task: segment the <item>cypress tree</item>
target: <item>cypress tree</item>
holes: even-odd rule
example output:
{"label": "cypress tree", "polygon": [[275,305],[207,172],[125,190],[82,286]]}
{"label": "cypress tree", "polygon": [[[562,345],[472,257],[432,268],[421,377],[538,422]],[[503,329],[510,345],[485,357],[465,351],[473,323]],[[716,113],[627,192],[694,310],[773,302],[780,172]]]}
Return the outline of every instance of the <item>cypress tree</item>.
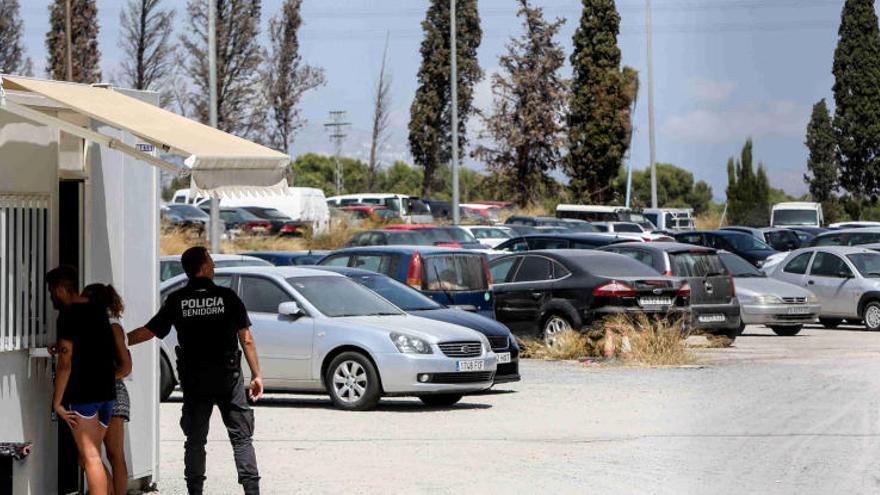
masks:
{"label": "cypress tree", "polygon": [[835,194],[838,184],[838,168],[835,153],[836,152],[834,131],[830,115],[824,99],[814,105],[811,118],[807,128],[805,144],[810,152],[807,164],[808,173],[804,177],[805,182],[809,187],[809,191],[813,200],[824,203],[835,198]]}
{"label": "cypress tree", "polygon": [[753,167],[753,145],[752,140],[748,139],[742,149],[740,159],[735,162],[733,158],[729,159],[727,166],[728,175],[727,200],[727,215],[729,224],[753,226],[757,227],[769,225],[770,193],[770,187],[764,164],[759,164],[756,174]]}
{"label": "cypress tree", "polygon": [[852,195],[855,202],[850,212],[860,215],[861,203],[868,197],[876,197],[880,183],[880,31],[873,0],[847,0],[843,8],[832,72],[835,78],[833,90],[836,105],[833,124],[837,143],[836,154],[840,169],[840,185]]}
{"label": "cypress tree", "polygon": [[[431,0],[422,28],[425,34],[420,50],[422,61],[418,74],[418,87],[410,110],[409,135],[409,146],[416,165],[424,169],[422,192],[423,196],[430,197],[437,181],[436,174],[437,169],[451,160],[450,46],[449,0]],[[472,111],[473,87],[483,76],[477,60],[477,50],[481,42],[482,35],[476,0],[456,0],[456,19],[459,152],[460,157],[466,147],[466,123]]]}
{"label": "cypress tree", "polygon": [[584,202],[603,203],[614,195],[610,185],[617,173],[629,145],[630,131],[630,108],[634,97],[637,78],[634,69],[620,69],[621,56],[617,41],[620,19],[613,0],[583,0],[583,9],[580,24],[573,37],[574,50],[570,59],[573,69],[572,98],[567,119],[569,154],[564,163],[572,191],[577,201]]}
{"label": "cypress tree", "polygon": [[24,56],[23,35],[23,28],[18,0],[0,0],[0,73],[30,75],[32,71],[32,64],[30,59]]}
{"label": "cypress tree", "polygon": [[[101,81],[100,58],[97,41],[98,29],[96,0],[70,0],[71,36],[72,81],[83,83],[95,83]],[[47,60],[46,73],[55,80],[67,80],[66,11],[66,0],[54,0],[49,7],[50,15],[50,29],[46,35]]]}

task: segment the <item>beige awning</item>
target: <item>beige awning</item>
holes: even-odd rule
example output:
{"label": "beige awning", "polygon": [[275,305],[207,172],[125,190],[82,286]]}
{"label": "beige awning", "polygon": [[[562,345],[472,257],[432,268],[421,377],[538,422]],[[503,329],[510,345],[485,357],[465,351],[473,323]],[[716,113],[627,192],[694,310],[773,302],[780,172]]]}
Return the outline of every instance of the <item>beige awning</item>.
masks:
{"label": "beige awning", "polygon": [[[287,155],[197,122],[128,96],[109,87],[50,81],[13,76],[2,76],[2,90],[35,93],[78,113],[111,126],[128,132],[163,152],[185,157],[185,164],[192,169],[193,184],[197,189],[222,195],[235,194],[260,188],[270,188],[286,191],[285,171],[290,160]],[[100,139],[102,143],[164,168],[162,160],[118,141],[85,128],[70,129],[71,124],[33,108],[3,98],[2,107],[27,118],[33,118],[89,139]]]}

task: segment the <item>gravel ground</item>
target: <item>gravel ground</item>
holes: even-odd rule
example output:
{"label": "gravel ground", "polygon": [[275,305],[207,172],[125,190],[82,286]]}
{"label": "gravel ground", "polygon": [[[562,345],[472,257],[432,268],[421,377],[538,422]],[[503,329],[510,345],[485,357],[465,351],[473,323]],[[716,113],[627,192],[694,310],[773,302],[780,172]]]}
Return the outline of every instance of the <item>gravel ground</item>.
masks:
{"label": "gravel ground", "polygon": [[[468,397],[451,409],[427,409],[414,399],[387,399],[376,412],[350,413],[333,410],[325,397],[271,395],[257,407],[255,443],[263,479],[263,493],[519,493],[536,489],[543,493],[863,493],[880,491],[878,413],[880,406],[880,336],[855,329],[828,331],[813,327],[792,338],[777,337],[764,328],[749,328],[731,349],[699,349],[704,366],[695,368],[586,368],[575,362],[523,362],[521,383],[500,386],[488,394]],[[183,437],[178,426],[180,403],[162,404],[161,494],[183,493]],[[229,444],[218,412],[214,414],[209,442],[207,494],[239,493]]]}

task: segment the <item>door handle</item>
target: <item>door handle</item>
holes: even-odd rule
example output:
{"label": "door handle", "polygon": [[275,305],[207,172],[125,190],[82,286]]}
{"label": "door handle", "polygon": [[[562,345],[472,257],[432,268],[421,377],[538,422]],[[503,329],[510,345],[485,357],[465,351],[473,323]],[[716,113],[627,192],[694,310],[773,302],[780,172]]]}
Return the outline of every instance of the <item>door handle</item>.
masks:
{"label": "door handle", "polygon": [[543,292],[539,291],[535,291],[531,292],[532,297],[536,299],[540,298],[543,294]]}
{"label": "door handle", "polygon": [[815,281],[814,280],[810,280],[806,283],[809,285],[815,285]]}

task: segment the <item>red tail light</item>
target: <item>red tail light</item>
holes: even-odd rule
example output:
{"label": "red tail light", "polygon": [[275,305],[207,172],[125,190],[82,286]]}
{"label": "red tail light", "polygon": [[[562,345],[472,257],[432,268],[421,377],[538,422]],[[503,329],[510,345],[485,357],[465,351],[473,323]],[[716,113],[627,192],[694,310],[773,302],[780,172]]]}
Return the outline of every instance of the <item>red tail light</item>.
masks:
{"label": "red tail light", "polygon": [[630,286],[624,283],[616,281],[612,281],[604,284],[594,289],[592,293],[594,296],[601,297],[632,297],[636,295],[636,291]]}
{"label": "red tail light", "polygon": [[731,297],[736,297],[736,291],[734,279],[732,276],[729,277],[731,289]]}
{"label": "red tail light", "polygon": [[664,272],[663,275],[668,276],[673,276],[673,274],[671,270],[668,270]]}
{"label": "red tail light", "polygon": [[481,256],[482,263],[484,268],[484,271],[486,276],[487,284],[491,286],[493,284],[493,280],[491,274],[490,268],[487,260],[485,256]]}
{"label": "red tail light", "polygon": [[684,282],[678,290],[677,292],[678,296],[683,297],[690,297],[691,293],[691,290],[688,282]]}
{"label": "red tail light", "polygon": [[298,230],[298,226],[294,225],[284,225],[280,230],[280,232],[294,232]]}
{"label": "red tail light", "polygon": [[406,284],[418,290],[422,290],[422,259],[419,252],[415,252],[412,257],[408,269]]}
{"label": "red tail light", "polygon": [[459,243],[450,241],[451,242],[447,242],[439,241],[435,243],[435,246],[440,247],[458,248],[462,248],[462,247]]}
{"label": "red tail light", "polygon": [[252,222],[247,222],[246,226],[246,230],[252,230],[255,228],[260,228],[271,229],[271,223],[267,222],[259,221],[250,221]]}

